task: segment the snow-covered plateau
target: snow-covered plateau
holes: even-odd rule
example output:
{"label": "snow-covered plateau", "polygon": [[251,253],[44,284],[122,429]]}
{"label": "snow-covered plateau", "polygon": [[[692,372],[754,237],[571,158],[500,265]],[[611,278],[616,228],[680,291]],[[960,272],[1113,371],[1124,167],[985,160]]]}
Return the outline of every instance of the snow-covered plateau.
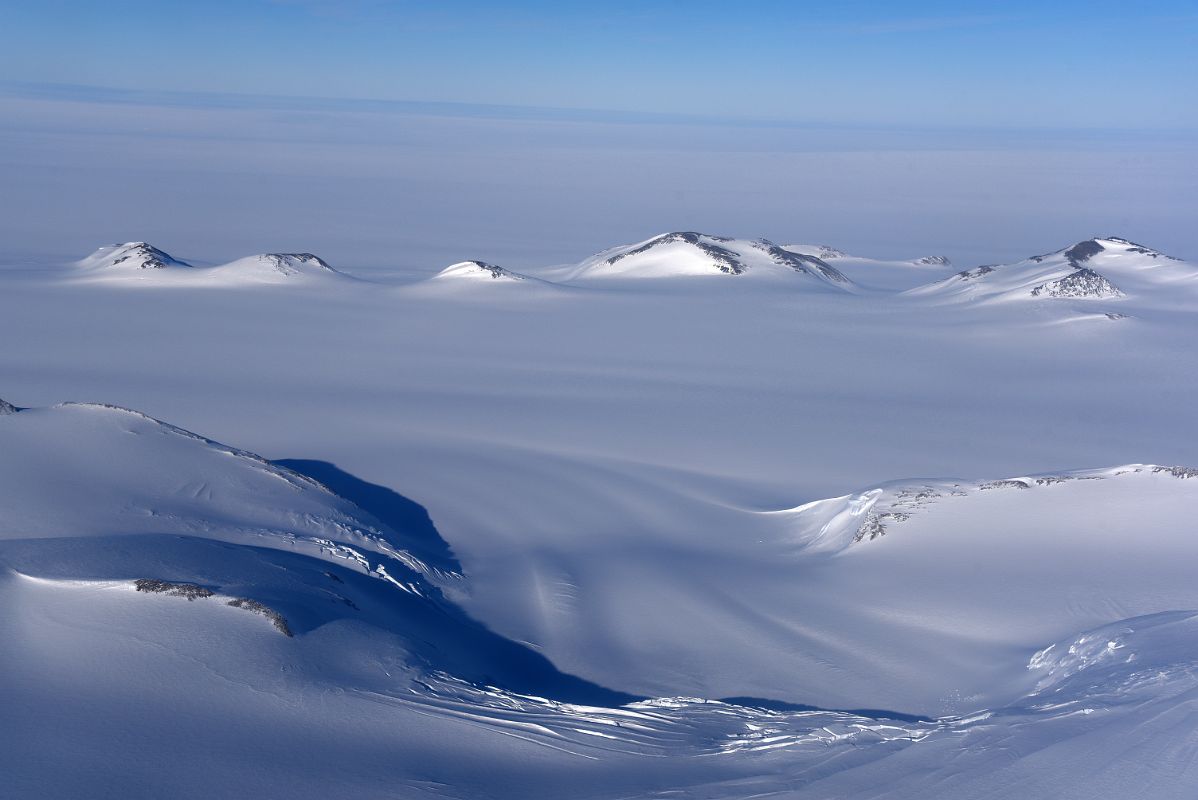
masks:
{"label": "snow-covered plateau", "polygon": [[1194,798],[1198,780],[1198,266],[1116,236],[1089,239],[1007,265],[964,265],[921,253],[888,260],[860,258],[834,248],[679,231],[612,248],[574,264],[511,268],[473,259],[413,272],[345,272],[310,253],[268,253],[222,263],[140,242],[109,245],[72,264],[0,265],[0,797],[574,798]]}

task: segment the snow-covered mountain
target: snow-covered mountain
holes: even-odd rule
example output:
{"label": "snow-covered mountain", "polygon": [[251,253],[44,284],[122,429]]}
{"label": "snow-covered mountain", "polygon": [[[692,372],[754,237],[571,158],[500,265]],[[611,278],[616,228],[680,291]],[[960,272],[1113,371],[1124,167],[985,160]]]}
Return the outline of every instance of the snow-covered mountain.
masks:
{"label": "snow-covered mountain", "polygon": [[1181,300],[1193,304],[1198,298],[1198,268],[1149,248],[1121,238],[1109,237],[1086,240],[1052,253],[1032,257],[1011,265],[987,265],[964,270],[946,279],[912,290],[909,295],[945,301],[1008,302],[1044,300],[1101,301],[1116,309],[1124,298],[1153,303]]}
{"label": "snow-covered mountain", "polygon": [[499,266],[481,261],[471,260],[453,264],[440,271],[431,279],[438,281],[463,281],[489,283],[509,283],[528,280],[527,276],[520,274]]}
{"label": "snow-covered mountain", "polygon": [[312,281],[352,280],[312,253],[270,253],[251,256],[214,266],[195,266],[174,258],[165,252],[142,241],[120,245],[102,247],[76,264],[78,277],[115,284],[130,283],[140,286],[205,286],[212,287],[270,283],[287,283],[294,284]]}
{"label": "snow-covered mountain", "polygon": [[573,271],[572,279],[581,281],[610,278],[669,278],[715,276],[756,276],[800,275],[819,284],[845,289],[852,284],[845,275],[818,257],[794,252],[763,239],[743,240],[692,232],[672,232],[659,235],[640,243],[612,248],[584,261]]}
{"label": "snow-covered mountain", "polygon": [[322,259],[310,253],[269,253],[250,256],[204,270],[204,277],[215,283],[276,283],[309,280],[345,280],[349,277],[335,269]]}
{"label": "snow-covered mountain", "polygon": [[79,268],[93,274],[102,275],[137,275],[141,271],[160,271],[173,273],[185,269],[192,269],[191,265],[186,262],[176,259],[165,252],[145,242],[130,242],[100,247],[90,255],[78,262]]}

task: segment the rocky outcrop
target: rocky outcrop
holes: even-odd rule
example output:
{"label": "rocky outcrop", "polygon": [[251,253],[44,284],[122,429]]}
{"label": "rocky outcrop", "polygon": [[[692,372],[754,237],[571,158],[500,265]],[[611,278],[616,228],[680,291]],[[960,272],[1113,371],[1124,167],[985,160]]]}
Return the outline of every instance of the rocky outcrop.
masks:
{"label": "rocky outcrop", "polygon": [[1055,298],[1103,298],[1120,297],[1124,294],[1104,276],[1088,268],[1081,268],[1059,279],[1038,285],[1031,290],[1031,295],[1035,297],[1043,296]]}

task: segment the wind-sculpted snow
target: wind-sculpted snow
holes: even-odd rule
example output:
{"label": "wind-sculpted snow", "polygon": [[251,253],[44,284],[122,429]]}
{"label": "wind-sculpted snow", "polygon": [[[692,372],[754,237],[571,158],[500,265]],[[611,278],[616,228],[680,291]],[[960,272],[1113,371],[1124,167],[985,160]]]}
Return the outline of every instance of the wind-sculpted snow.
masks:
{"label": "wind-sculpted snow", "polygon": [[[0,762],[9,792],[47,797],[119,797],[144,784],[174,796],[222,796],[244,791],[285,791],[289,797],[435,795],[456,798],[523,798],[534,788],[561,798],[643,796],[671,792],[712,799],[796,793],[800,796],[926,798],[1055,796],[1052,789],[1066,783],[1080,797],[1188,798],[1196,768],[1190,754],[1198,740],[1192,721],[1198,693],[1194,611],[1126,619],[1043,646],[1022,666],[1033,682],[1028,691],[1004,704],[932,718],[674,697],[601,705],[550,699],[404,663],[401,641],[346,625],[329,625],[285,638],[240,609],[210,597],[190,604],[168,596],[138,596],[126,582],[37,578],[12,572],[0,576],[0,597],[23,614],[0,616],[7,657],[0,659],[0,697],[5,703]],[[40,755],[52,746],[56,769],[44,770]],[[88,764],[102,763],[103,786]],[[171,770],[156,768],[168,756]]]}
{"label": "wind-sculpted snow", "polygon": [[[452,574],[429,566],[402,546],[401,536],[312,479],[273,464],[256,455],[221,444],[131,410],[109,405],[69,403],[51,408],[25,410],[0,429],[0,482],[6,489],[5,513],[0,518],[0,538],[75,535],[126,535],[174,533],[207,536],[231,542],[309,552],[335,561],[356,563],[364,572],[384,575],[386,562],[393,561],[429,579],[453,578]],[[69,504],[54,500],[57,485],[75,486]]]}
{"label": "wind-sculpted snow", "polygon": [[569,474],[552,463],[535,472],[546,496],[565,493],[574,479],[621,502],[605,505],[601,533],[574,536],[569,530],[520,528],[528,552],[517,558],[508,551],[493,571],[482,558],[468,572],[472,608],[489,609],[488,617],[506,636],[535,641],[562,669],[636,694],[759,698],[829,708],[877,708],[931,716],[1006,702],[1027,686],[1020,664],[1044,642],[1125,616],[1198,606],[1198,593],[1186,564],[1198,556],[1190,521],[1198,516],[1198,481],[1175,477],[1185,469],[1140,466],[976,480],[899,481],[777,511],[751,510],[673,486],[669,478],[645,469],[633,481],[575,464]]}

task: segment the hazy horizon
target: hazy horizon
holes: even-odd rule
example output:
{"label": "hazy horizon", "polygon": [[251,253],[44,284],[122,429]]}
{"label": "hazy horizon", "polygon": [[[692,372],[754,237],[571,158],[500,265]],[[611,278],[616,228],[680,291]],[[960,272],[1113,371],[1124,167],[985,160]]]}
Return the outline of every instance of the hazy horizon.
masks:
{"label": "hazy horizon", "polygon": [[1162,2],[1130,12],[1117,3],[975,3],[967,7],[930,0],[895,7],[861,0],[829,8],[758,1],[733,10],[716,3],[655,2],[598,11],[527,1],[498,8],[466,0],[431,7],[392,0],[281,0],[184,7],[129,0],[103,9],[73,0],[0,11],[0,181],[7,188],[0,234],[5,261],[75,260],[102,244],[142,238],[183,257],[214,261],[260,251],[312,251],[347,269],[392,267],[424,272],[470,257],[522,268],[577,261],[599,250],[674,229],[828,245],[869,257],[944,255],[963,265],[1014,260],[1095,235],[1121,235],[1182,257],[1198,259],[1198,95],[1194,83],[1198,21],[1192,2]]}

